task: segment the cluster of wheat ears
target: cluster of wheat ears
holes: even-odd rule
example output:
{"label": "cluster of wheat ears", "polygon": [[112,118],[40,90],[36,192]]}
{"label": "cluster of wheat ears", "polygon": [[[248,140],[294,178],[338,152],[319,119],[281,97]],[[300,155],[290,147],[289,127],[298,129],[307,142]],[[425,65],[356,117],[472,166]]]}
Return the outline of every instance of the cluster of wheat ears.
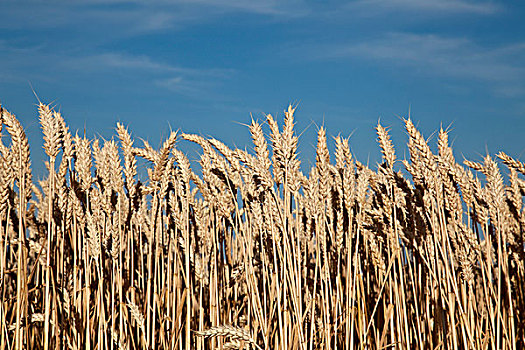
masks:
{"label": "cluster of wheat ears", "polygon": [[[482,162],[456,162],[445,131],[439,130],[436,155],[410,119],[405,119],[410,159],[398,161],[387,130],[378,123],[377,133],[384,160],[374,170],[352,158],[347,138],[335,137],[335,162],[330,161],[325,128],[318,129],[316,162],[307,175],[303,174],[297,152],[298,138],[294,131],[294,107],[286,109],[282,129],[270,114],[263,125],[253,120],[249,128],[254,143],[253,151],[232,149],[216,139],[172,132],[157,151],[144,141],[139,148],[124,125],[117,124],[118,141],[73,136],[60,113],[41,103],[38,110],[48,161],[46,179],[33,181],[29,145],[23,128],[14,115],[1,108],[1,127],[5,130],[0,149],[0,349],[364,349],[522,349],[525,338],[525,215],[523,205],[525,165],[503,153],[497,155],[509,175],[505,182],[496,161],[488,155]],[[199,171],[175,145],[179,138],[201,146]],[[143,177],[136,173],[140,164],[147,164]],[[271,132],[267,140],[263,127]]]}

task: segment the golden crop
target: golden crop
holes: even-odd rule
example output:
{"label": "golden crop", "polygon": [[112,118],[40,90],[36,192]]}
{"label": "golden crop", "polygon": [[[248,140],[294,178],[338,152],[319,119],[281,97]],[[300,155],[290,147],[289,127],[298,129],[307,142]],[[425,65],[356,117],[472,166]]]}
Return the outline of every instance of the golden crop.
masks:
{"label": "golden crop", "polygon": [[[89,140],[71,134],[60,113],[41,103],[38,110],[48,158],[46,179],[36,182],[31,175],[29,145],[22,126],[8,110],[0,109],[4,137],[0,145],[0,349],[392,349],[522,349],[525,339],[525,218],[523,207],[525,165],[503,153],[496,155],[506,166],[508,177],[505,181],[494,158],[488,156],[480,163],[457,164],[445,131],[438,133],[438,154],[434,154],[410,119],[405,121],[409,139],[410,160],[398,160],[386,129],[378,124],[377,133],[384,160],[375,171],[352,158],[347,139],[336,137],[335,163],[330,161],[325,129],[319,128],[316,162],[308,174],[303,174],[297,154],[298,138],[294,131],[294,108],[286,110],[283,127],[269,114],[264,126],[252,120],[253,152],[230,148],[218,140],[173,132],[157,151],[146,142],[138,147],[125,126],[117,124],[118,141]],[[194,142],[202,148],[198,175],[184,154],[174,146],[178,138]],[[137,161],[140,157],[148,163],[148,181],[138,181]],[[271,132],[267,138],[263,126]]]}

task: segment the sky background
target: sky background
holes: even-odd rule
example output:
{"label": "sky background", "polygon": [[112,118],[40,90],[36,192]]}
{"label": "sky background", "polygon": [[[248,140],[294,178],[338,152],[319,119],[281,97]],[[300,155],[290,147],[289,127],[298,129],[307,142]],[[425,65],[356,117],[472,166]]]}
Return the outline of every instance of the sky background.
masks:
{"label": "sky background", "polygon": [[[107,139],[112,138],[117,120],[127,124],[135,137],[145,139],[155,145],[173,129],[218,138],[230,146],[251,147],[247,125],[252,118],[264,121],[267,112],[282,120],[284,109],[291,103],[298,106],[296,116],[303,164],[307,166],[315,161],[315,136],[320,125],[325,125],[329,136],[351,136],[350,145],[358,160],[373,165],[381,158],[374,128],[380,118],[383,125],[390,126],[398,157],[405,158],[407,137],[402,120],[410,112],[413,120],[433,146],[436,141],[435,132],[442,125],[450,128],[456,157],[478,160],[488,152],[492,154],[502,150],[519,159],[525,159],[525,1],[413,0],[302,1],[296,0],[264,1],[222,0],[166,1],[23,1],[0,0],[0,103],[18,117],[30,137],[35,173],[42,174],[42,137],[37,117],[35,90],[42,102],[54,104],[62,113],[72,130]],[[186,141],[180,141],[179,147],[186,150]],[[190,158],[198,157],[190,146]]]}

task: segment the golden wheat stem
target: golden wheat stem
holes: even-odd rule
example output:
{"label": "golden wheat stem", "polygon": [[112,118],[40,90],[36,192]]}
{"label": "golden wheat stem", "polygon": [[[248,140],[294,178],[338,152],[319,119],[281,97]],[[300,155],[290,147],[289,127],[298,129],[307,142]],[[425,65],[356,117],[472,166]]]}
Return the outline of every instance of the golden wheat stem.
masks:
{"label": "golden wheat stem", "polygon": [[50,280],[51,268],[50,264],[51,250],[51,245],[53,234],[53,219],[52,215],[53,215],[54,179],[54,171],[55,161],[53,157],[50,160],[49,189],[48,194],[48,211],[47,244],[46,264],[45,299],[45,306],[44,341],[44,349],[47,350],[49,346],[49,339],[50,303],[51,305],[50,296]]}

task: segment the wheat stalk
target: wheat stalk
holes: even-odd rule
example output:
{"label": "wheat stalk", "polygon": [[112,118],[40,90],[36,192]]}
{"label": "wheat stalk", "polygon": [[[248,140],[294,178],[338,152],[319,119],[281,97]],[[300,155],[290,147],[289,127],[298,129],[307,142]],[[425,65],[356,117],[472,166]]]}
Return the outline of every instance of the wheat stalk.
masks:
{"label": "wheat stalk", "polygon": [[[315,165],[301,168],[295,124],[296,109],[290,105],[284,112],[284,123],[277,116],[267,115],[265,124],[252,120],[249,128],[254,150],[231,148],[217,138],[171,132],[157,150],[144,140],[138,148],[128,130],[119,122],[115,130],[120,142],[72,136],[63,116],[42,103],[39,107],[47,161],[44,179],[32,181],[29,146],[23,127],[13,114],[0,107],[0,221],[0,348],[54,348],[204,349],[208,348],[323,349],[386,348],[517,349],[524,339],[525,234],[523,163],[502,152],[497,155],[510,170],[502,173],[493,157],[457,164],[447,130],[438,129],[436,155],[410,118],[405,120],[410,158],[397,161],[389,130],[379,123],[375,129],[383,160],[376,167],[363,164],[352,157],[348,138],[336,135],[334,157],[330,157],[327,129],[318,128]],[[177,137],[200,145],[197,162],[176,147]]]}

